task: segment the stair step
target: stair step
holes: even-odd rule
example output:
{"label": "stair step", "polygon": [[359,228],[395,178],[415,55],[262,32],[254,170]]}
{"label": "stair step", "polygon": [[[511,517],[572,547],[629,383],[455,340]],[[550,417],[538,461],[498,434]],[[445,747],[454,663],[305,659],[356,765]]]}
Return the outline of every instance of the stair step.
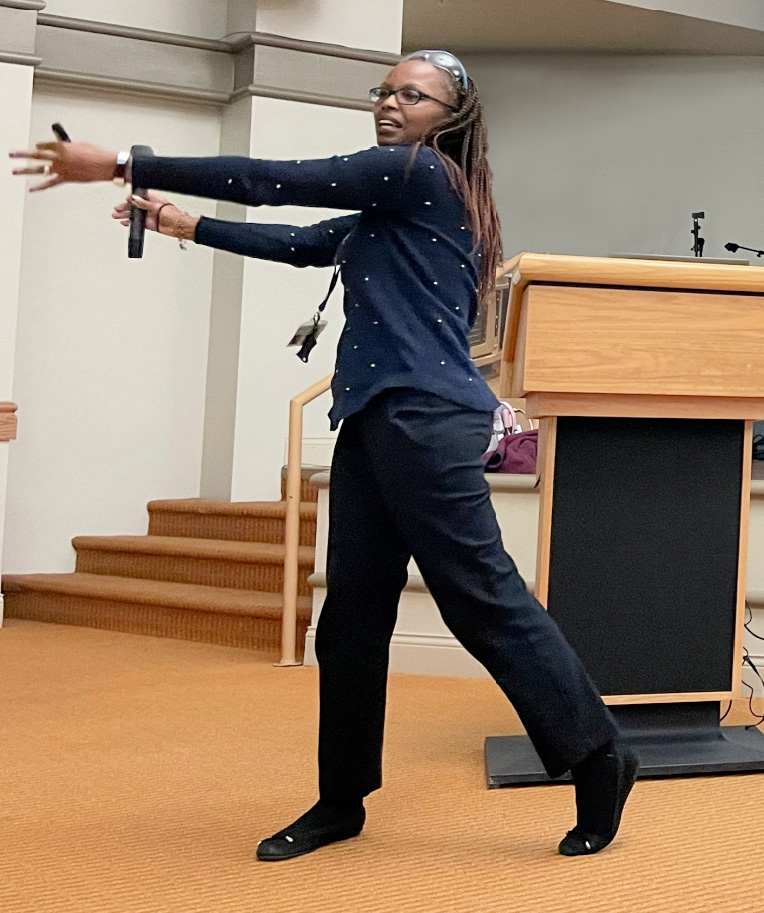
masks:
{"label": "stair step", "polygon": [[[147,536],[81,536],[73,538],[72,543],[77,553],[76,571],[83,573],[252,590],[276,593],[283,591],[284,544],[161,536]],[[301,545],[298,552],[298,594],[305,596],[311,595],[307,579],[314,565],[315,548]]]}
{"label": "stair step", "polygon": [[[48,622],[94,627],[123,632],[163,636],[261,650],[277,651],[280,643],[283,600],[277,593],[74,572],[70,574],[5,575],[2,579],[6,616]],[[302,645],[311,613],[311,598],[302,596],[298,601],[298,643]]]}
{"label": "stair step", "polygon": [[[149,535],[272,543],[277,544],[284,542],[287,505],[285,501],[269,502],[231,502],[214,499],[193,499],[156,500],[148,503]],[[317,511],[317,502],[302,502],[300,506],[300,545],[315,546]]]}

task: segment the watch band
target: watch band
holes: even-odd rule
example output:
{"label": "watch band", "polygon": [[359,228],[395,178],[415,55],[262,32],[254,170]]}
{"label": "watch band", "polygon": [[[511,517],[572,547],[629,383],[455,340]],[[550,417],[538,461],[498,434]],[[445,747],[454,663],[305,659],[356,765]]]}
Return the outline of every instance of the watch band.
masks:
{"label": "watch band", "polygon": [[117,163],[115,169],[113,178],[114,182],[123,187],[125,183],[125,173],[127,164],[130,158],[131,153],[123,151],[118,153],[117,158]]}

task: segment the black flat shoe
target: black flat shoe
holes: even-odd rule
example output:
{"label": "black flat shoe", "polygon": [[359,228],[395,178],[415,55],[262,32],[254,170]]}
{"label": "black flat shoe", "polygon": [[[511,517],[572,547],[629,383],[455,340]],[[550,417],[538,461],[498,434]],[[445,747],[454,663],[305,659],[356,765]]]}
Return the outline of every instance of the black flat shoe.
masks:
{"label": "black flat shoe", "polygon": [[320,825],[312,825],[304,820],[305,816],[271,837],[260,842],[257,847],[256,858],[261,861],[279,861],[299,857],[329,844],[358,836],[362,832],[366,815],[365,810],[362,806],[342,819],[330,824]]}
{"label": "black flat shoe", "polygon": [[568,832],[559,845],[558,850],[561,855],[574,856],[594,854],[608,846],[614,839],[618,830],[626,801],[637,778],[639,763],[637,755],[628,748],[619,747],[615,753],[617,768],[617,797],[613,811],[611,828],[608,834],[597,834],[589,832],[578,825]]}

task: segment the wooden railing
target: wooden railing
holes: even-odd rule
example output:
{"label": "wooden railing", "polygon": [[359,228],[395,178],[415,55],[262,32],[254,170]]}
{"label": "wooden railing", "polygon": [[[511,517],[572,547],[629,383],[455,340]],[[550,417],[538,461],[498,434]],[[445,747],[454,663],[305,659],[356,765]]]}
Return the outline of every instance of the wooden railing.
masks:
{"label": "wooden railing", "polygon": [[330,389],[332,375],[329,375],[295,397],[290,402],[286,490],[285,553],[282,627],[282,656],[278,666],[293,666],[302,664],[296,658],[297,609],[299,562],[301,482],[303,430],[303,410],[307,404]]}
{"label": "wooden railing", "polygon": [[[296,658],[297,603],[299,567],[300,514],[303,429],[303,407],[330,389],[332,375],[329,375],[292,399],[290,405],[286,492],[285,554],[283,600],[281,661],[274,665],[286,667],[301,665]],[[498,333],[494,338],[494,351],[476,353],[475,364],[479,366],[498,360],[501,356]],[[507,261],[496,270],[497,283],[515,267],[519,256]]]}
{"label": "wooden railing", "polygon": [[0,442],[5,442],[13,440],[16,438],[17,425],[16,416],[17,407],[15,403],[3,401],[0,401]]}

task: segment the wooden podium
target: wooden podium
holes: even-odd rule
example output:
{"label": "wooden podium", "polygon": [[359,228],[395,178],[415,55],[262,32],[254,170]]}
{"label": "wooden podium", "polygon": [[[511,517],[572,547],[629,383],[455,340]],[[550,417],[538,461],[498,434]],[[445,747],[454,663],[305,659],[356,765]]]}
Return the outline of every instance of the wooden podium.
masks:
{"label": "wooden podium", "polygon": [[[764,419],[764,271],[760,268],[673,262],[523,254],[510,262],[511,290],[503,347],[500,397],[525,398],[529,414],[540,420],[540,511],[536,594],[563,630],[640,756],[643,777],[764,770],[764,736],[754,728],[719,726],[721,703],[741,696],[748,517],[750,496],[752,421]],[[485,741],[488,782],[490,787],[549,782],[527,737],[490,737]]]}

